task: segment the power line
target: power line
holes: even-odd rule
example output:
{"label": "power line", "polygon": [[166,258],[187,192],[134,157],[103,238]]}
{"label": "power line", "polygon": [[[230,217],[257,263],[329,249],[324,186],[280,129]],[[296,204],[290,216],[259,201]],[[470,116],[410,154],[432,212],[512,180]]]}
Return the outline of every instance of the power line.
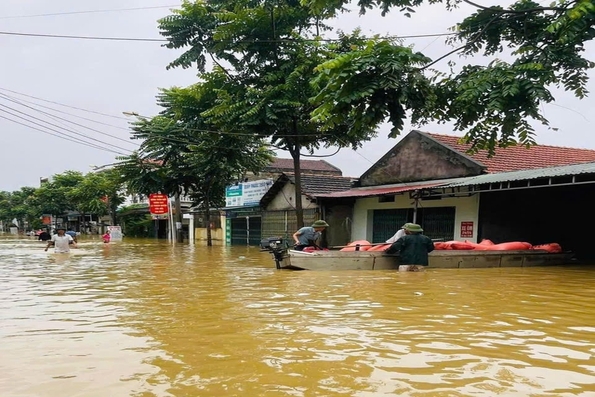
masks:
{"label": "power line", "polygon": [[[0,31],[0,35],[31,37],[56,38],[70,39],[93,40],[118,41],[149,42],[170,42],[166,39],[146,38],[114,37],[91,36],[63,35],[13,32]],[[211,40],[215,43],[223,43],[227,42],[232,43],[276,43],[299,42],[335,42],[343,40],[339,38],[319,38],[317,39],[269,39],[241,40]],[[392,40],[418,38],[427,38],[436,37],[457,35],[457,33],[451,32],[449,33],[444,33],[394,36],[387,36],[368,39],[372,40]]]}
{"label": "power line", "polygon": [[0,97],[3,97],[8,100],[12,102],[46,115],[56,119],[65,121],[74,125],[90,130],[98,133],[135,146],[139,146],[138,145],[130,141],[108,133],[89,127],[61,117],[52,114],[35,108],[27,105],[16,100],[12,99],[4,94],[0,93]]}
{"label": "power line", "polygon": [[[40,121],[52,126],[59,128],[77,135],[89,140],[98,142],[98,143],[114,147],[114,148],[126,151],[131,152],[129,149],[123,148],[119,146],[108,143],[85,135],[70,129],[61,127],[55,124],[47,122],[47,121],[18,110],[6,105],[0,104],[0,107],[6,108],[30,118],[36,120]],[[16,115],[5,110],[0,109],[0,111],[5,112],[29,122],[51,130],[53,130],[49,128],[42,124],[37,123],[20,116]],[[62,131],[55,131],[61,133],[65,133]]]}
{"label": "power line", "polygon": [[112,115],[91,110],[81,108],[61,103],[36,97],[31,95],[25,94],[19,92],[4,88],[0,87],[0,90],[10,92],[19,95],[34,99],[48,103],[50,103],[65,107],[70,108],[77,110],[95,114],[104,116],[128,121],[130,119],[120,116]]}
{"label": "power line", "polygon": [[[49,135],[62,139],[93,148],[117,154],[123,154],[107,148],[101,147],[101,146],[89,143],[83,141],[69,136],[65,136],[46,131],[36,127],[28,125],[18,121],[9,118],[2,115],[0,115],[0,119],[1,118],[20,125],[31,129],[36,130]],[[0,112],[4,112],[10,114],[12,114],[1,109],[0,108]]]}
{"label": "power line", "polygon": [[51,107],[39,104],[35,102],[27,100],[20,98],[18,99],[9,95],[5,94],[0,94],[2,96],[7,98],[11,98],[16,101],[21,102],[28,103],[38,107],[46,109],[63,114],[64,114],[84,120],[98,124],[127,131],[129,131],[129,128],[103,122],[89,118],[84,117],[73,113],[68,112]]}
{"label": "power line", "polygon": [[177,4],[175,5],[169,5],[157,6],[143,7],[129,8],[115,9],[93,10],[76,11],[68,12],[49,13],[43,14],[26,15],[8,16],[4,16],[0,17],[0,19],[13,19],[22,18],[45,17],[50,16],[73,15],[78,14],[99,13],[129,11],[144,10],[165,8],[178,7],[181,5]]}

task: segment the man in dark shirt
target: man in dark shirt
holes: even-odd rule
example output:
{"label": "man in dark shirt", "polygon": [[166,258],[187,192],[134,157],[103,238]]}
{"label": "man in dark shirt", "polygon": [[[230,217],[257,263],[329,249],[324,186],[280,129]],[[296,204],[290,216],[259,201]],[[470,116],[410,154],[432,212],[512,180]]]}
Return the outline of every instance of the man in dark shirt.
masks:
{"label": "man in dark shirt", "polygon": [[402,237],[390,246],[385,252],[389,254],[400,253],[400,262],[399,271],[419,271],[428,265],[428,253],[434,250],[434,244],[430,238],[422,234],[423,230],[420,225],[411,223],[404,226],[406,235]]}

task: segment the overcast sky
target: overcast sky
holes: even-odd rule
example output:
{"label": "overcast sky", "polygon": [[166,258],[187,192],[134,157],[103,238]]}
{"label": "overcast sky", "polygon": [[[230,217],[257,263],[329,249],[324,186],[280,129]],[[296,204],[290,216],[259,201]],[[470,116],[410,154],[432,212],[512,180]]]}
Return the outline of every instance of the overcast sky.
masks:
{"label": "overcast sky", "polygon": [[[70,169],[89,172],[93,167],[113,162],[116,154],[105,149],[106,142],[113,151],[128,153],[137,146],[128,141],[127,118],[121,112],[135,112],[142,115],[153,115],[159,110],[154,101],[158,88],[189,85],[197,81],[196,70],[166,70],[166,64],[176,57],[177,52],[163,48],[156,42],[113,41],[14,36],[0,34],[0,125],[2,162],[0,168],[0,190],[16,190],[23,186],[39,186],[39,179]],[[179,0],[26,0],[0,0],[0,32],[5,32],[106,37],[159,38],[156,20],[168,14],[168,7],[137,10],[71,14],[80,11],[169,6],[179,4]],[[443,33],[473,9],[468,5],[450,14],[440,4],[423,8],[410,19],[395,13],[384,18],[375,12],[360,18],[357,13],[343,14],[333,25],[348,32],[359,25],[365,33],[404,35]],[[544,106],[544,112],[558,132],[539,129],[538,143],[595,149],[591,109],[595,108],[593,98],[580,101],[569,93],[557,93],[557,104]],[[359,176],[398,141],[387,138],[388,128],[383,128],[379,137],[368,143],[356,153],[345,149],[326,160],[341,168],[345,176]],[[442,38],[418,38],[405,41],[432,58],[437,58],[450,50]],[[422,130],[453,135],[448,125],[427,125]],[[84,134],[89,144],[101,145],[103,149],[81,145],[49,134],[75,140]],[[72,13],[67,15],[37,16],[53,13]],[[447,60],[435,66],[445,70]],[[335,152],[327,149],[319,154]],[[53,114],[53,118],[39,111]],[[29,126],[20,125],[7,118]],[[591,46],[587,53],[594,53]]]}

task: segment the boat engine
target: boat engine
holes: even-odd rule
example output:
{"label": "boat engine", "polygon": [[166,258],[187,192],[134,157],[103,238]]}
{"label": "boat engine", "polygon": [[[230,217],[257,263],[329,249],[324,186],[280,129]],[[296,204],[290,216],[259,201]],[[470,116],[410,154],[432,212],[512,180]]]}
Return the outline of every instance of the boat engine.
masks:
{"label": "boat engine", "polygon": [[277,269],[281,269],[281,263],[285,256],[287,249],[287,244],[282,237],[270,237],[265,239],[261,240],[260,247],[262,251],[269,251],[272,255],[275,261]]}

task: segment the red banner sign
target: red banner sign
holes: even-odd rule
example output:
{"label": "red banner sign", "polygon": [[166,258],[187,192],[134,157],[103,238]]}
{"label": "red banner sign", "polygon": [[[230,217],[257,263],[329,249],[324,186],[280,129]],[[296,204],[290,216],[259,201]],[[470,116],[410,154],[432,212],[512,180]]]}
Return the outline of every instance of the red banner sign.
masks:
{"label": "red banner sign", "polygon": [[471,221],[462,221],[461,224],[460,237],[463,238],[473,238],[473,222]]}
{"label": "red banner sign", "polygon": [[149,210],[152,215],[163,215],[168,213],[168,196],[164,194],[149,194]]}

